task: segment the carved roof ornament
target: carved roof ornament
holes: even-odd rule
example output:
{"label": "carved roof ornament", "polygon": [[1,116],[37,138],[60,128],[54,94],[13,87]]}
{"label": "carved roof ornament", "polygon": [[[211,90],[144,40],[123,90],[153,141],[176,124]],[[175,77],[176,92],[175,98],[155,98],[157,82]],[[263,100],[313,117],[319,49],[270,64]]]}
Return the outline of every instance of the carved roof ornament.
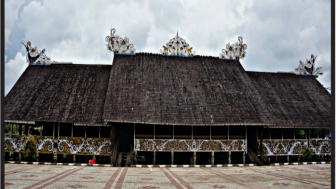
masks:
{"label": "carved roof ornament", "polygon": [[311,58],[308,60],[306,57],[306,62],[304,63],[300,60],[299,59],[299,64],[297,68],[295,68],[295,72],[299,72],[299,74],[310,74],[312,75],[314,73],[315,69],[314,64],[316,59],[318,55],[317,54],[314,58],[314,56],[315,55],[311,54]]}
{"label": "carved roof ornament", "polygon": [[189,44],[182,38],[178,35],[178,31],[177,34],[177,35],[171,39],[170,40],[166,45],[163,45],[163,49],[164,50],[160,49],[160,54],[166,55],[179,56],[193,56],[197,53],[194,51],[192,52],[193,47],[189,47]]}
{"label": "carved roof ornament", "polygon": [[245,58],[246,54],[247,45],[243,43],[243,37],[241,36],[238,37],[238,42],[237,42],[234,44],[230,45],[230,43],[226,44],[226,48],[224,49],[222,49],[222,53],[220,53],[219,58],[225,59],[224,58],[226,57],[230,59],[235,59],[233,58],[241,59]]}
{"label": "carved roof ornament", "polygon": [[34,63],[38,64],[42,64],[51,63],[51,58],[46,55],[45,53],[45,49],[44,49],[41,51],[38,50],[36,46],[33,48],[30,41],[28,41],[26,46],[23,42],[22,44],[25,46],[27,55],[26,56],[27,63],[32,64]]}
{"label": "carved roof ornament", "polygon": [[108,49],[111,53],[112,52],[120,54],[134,54],[136,53],[136,49],[135,49],[133,44],[131,43],[129,43],[129,39],[127,37],[123,38],[122,38],[115,34],[117,29],[113,28],[111,29],[110,30],[110,36],[106,36],[105,40],[108,42],[107,47],[107,51]]}

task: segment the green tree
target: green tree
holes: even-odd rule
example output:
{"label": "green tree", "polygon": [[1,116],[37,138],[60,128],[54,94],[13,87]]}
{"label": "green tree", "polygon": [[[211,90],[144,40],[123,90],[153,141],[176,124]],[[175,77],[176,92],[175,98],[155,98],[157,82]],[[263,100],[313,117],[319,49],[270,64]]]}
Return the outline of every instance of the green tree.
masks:
{"label": "green tree", "polygon": [[319,75],[323,75],[323,73],[321,71],[322,67],[317,67],[314,72],[313,74],[316,79],[317,77],[318,79]]}
{"label": "green tree", "polygon": [[302,156],[304,160],[305,161],[306,161],[310,162],[312,159],[312,150],[309,148],[305,149],[304,148]]}
{"label": "green tree", "polygon": [[25,141],[24,146],[23,156],[25,160],[30,161],[34,161],[36,160],[37,148],[37,143],[35,139],[32,135],[29,135],[28,139]]}

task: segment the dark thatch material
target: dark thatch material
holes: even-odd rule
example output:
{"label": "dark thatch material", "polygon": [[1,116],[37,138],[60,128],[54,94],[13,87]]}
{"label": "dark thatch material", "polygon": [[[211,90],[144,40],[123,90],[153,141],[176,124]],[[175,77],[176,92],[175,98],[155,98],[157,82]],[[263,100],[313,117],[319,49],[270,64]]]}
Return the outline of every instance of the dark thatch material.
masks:
{"label": "dark thatch material", "polygon": [[254,82],[254,87],[258,90],[266,105],[267,112],[268,110],[271,116],[264,116],[264,122],[268,122],[275,123],[277,127],[320,127],[331,127],[331,96],[327,90],[312,76],[297,75],[289,73],[270,73],[246,72]]}
{"label": "dark thatch material", "polygon": [[162,125],[168,124],[177,125],[264,125],[276,127],[316,128],[321,127],[331,127],[331,96],[313,76],[302,76],[286,73],[272,73],[246,72],[237,60],[222,60],[217,57],[196,56],[192,58],[165,56],[143,53],[139,53],[135,56],[125,55],[115,55],[112,65],[75,65],[29,66],[9,93],[5,98],[5,120],[32,121],[66,122],[75,123],[75,125],[102,125],[106,122],[119,122],[144,123]]}
{"label": "dark thatch material", "polygon": [[30,65],[25,71],[5,98],[5,120],[47,121],[60,122],[73,122],[97,124],[103,124],[102,116],[108,82],[111,66],[91,65],[61,65],[39,66],[34,66]]}
{"label": "dark thatch material", "polygon": [[194,124],[198,125],[233,124],[267,124],[261,120],[261,116],[268,113],[261,107],[262,101],[258,94],[257,90],[250,90],[252,82],[238,61],[232,60],[223,60],[211,57],[195,57],[191,58],[181,57],[170,57],[158,55],[142,54],[138,54],[134,56],[115,55],[111,71],[108,91],[105,103],[104,114],[104,120],[119,122],[140,122],[160,124],[168,124],[187,125]]}

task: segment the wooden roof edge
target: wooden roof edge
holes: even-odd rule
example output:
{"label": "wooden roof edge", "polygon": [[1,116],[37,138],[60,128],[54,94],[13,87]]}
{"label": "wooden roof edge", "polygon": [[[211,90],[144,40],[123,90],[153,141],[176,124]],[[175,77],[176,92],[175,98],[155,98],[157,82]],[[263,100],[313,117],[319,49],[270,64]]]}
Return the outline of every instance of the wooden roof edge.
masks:
{"label": "wooden roof edge", "polygon": [[170,125],[187,126],[267,126],[274,125],[276,124],[264,123],[221,123],[203,124],[199,124],[193,123],[195,124],[188,123],[190,124],[182,123],[171,123],[153,122],[136,121],[122,120],[107,120],[109,119],[103,121],[108,122],[126,123],[143,124],[160,125]]}
{"label": "wooden roof edge", "polygon": [[10,123],[25,124],[35,124],[35,121],[31,121],[21,120],[5,120],[4,119],[5,123]]}
{"label": "wooden roof edge", "polygon": [[98,123],[82,123],[76,122],[75,121],[74,126],[108,126],[108,124],[106,123],[96,124]]}

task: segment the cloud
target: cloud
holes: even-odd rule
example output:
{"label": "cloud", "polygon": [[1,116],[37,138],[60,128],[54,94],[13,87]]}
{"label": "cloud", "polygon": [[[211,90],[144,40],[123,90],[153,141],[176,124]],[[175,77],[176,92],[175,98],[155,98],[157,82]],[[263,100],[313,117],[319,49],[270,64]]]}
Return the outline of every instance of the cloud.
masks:
{"label": "cloud", "polygon": [[[23,53],[19,52],[18,52],[15,57],[14,59],[10,59],[9,62],[6,62],[5,67],[5,95],[9,94],[8,93],[11,89],[18,79],[22,74],[28,65],[26,62],[26,57],[21,54]],[[5,61],[7,60],[7,56],[5,56]]]}
{"label": "cloud", "polygon": [[5,34],[6,46],[5,53],[8,60],[16,60],[18,52],[25,53],[23,47],[20,43],[30,41],[41,50],[45,47],[47,55],[53,60],[78,63],[103,64],[111,64],[113,55],[106,50],[105,36],[109,35],[109,30],[112,26],[117,29],[117,34],[122,37],[127,36],[134,45],[138,52],[150,52],[159,53],[160,49],[179,31],[179,35],[187,41],[199,55],[205,55],[218,56],[227,43],[236,43],[238,35],[242,35],[247,46],[247,57],[241,62],[245,70],[273,72],[282,71],[293,71],[298,64],[299,60],[305,60],[312,53],[319,56],[315,66],[322,66],[324,74],[318,80],[325,86],[330,86],[330,69],[331,61],[330,2],[309,0],[301,1],[284,0],[280,1],[258,0],[216,1],[206,2],[198,0],[165,1],[150,1],[146,0],[141,3],[134,0],[119,1],[101,0],[99,2],[75,0],[71,1],[63,0],[53,1],[45,0],[27,1],[21,0],[19,1],[6,1],[5,6]]}

